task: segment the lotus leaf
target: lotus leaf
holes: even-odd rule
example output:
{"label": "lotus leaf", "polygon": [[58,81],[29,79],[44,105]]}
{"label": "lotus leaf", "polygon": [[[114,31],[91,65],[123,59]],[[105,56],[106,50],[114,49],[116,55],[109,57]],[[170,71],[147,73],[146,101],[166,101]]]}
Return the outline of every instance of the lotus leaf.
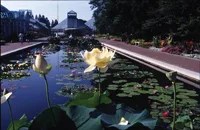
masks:
{"label": "lotus leaf", "polygon": [[146,84],[141,84],[143,88],[155,88],[153,86]]}
{"label": "lotus leaf", "polygon": [[140,83],[134,82],[130,82],[125,84],[121,87],[132,87],[138,85]]}
{"label": "lotus leaf", "polygon": [[139,96],[141,94],[137,92],[130,92],[129,95],[135,96]]}
{"label": "lotus leaf", "polygon": [[[28,119],[26,116],[27,115],[23,115],[19,120],[15,120],[14,123],[15,129],[17,130],[21,128],[22,127],[28,127],[29,126]],[[7,130],[13,130],[13,125],[14,124],[10,123]]]}
{"label": "lotus leaf", "polygon": [[193,126],[191,118],[187,115],[183,116],[179,116],[176,121],[175,124],[176,122],[176,129],[179,130],[183,130],[185,126],[187,126],[191,129],[193,129]]}
{"label": "lotus leaf", "polygon": [[132,95],[124,93],[120,93],[116,95],[119,97],[132,97]]}
{"label": "lotus leaf", "polygon": [[118,85],[117,85],[112,84],[108,86],[107,89],[110,90],[117,90],[118,89]]}
{"label": "lotus leaf", "polygon": [[68,130],[75,130],[77,129],[73,121],[66,115],[65,110],[64,112],[61,108],[57,107],[53,107],[45,110],[36,117],[31,124],[29,128],[29,130],[40,130],[44,129],[45,130],[49,129],[56,130],[54,129],[61,130],[65,129]]}
{"label": "lotus leaf", "polygon": [[102,77],[106,78],[106,77],[111,75],[111,73],[102,73],[104,74],[100,74],[100,77],[104,78]]}
{"label": "lotus leaf", "polygon": [[118,81],[113,81],[114,84],[119,84],[127,82],[127,80],[116,80]]}
{"label": "lotus leaf", "polygon": [[[106,78],[100,78],[100,83],[106,80]],[[94,81],[97,83],[99,83],[99,79],[98,79]]]}
{"label": "lotus leaf", "polygon": [[93,92],[89,93],[88,93],[87,97],[86,94],[80,93],[78,93],[78,94],[73,100],[68,103],[68,106],[81,105],[91,108],[94,108],[101,104],[108,104],[112,102],[111,99],[104,94],[101,94],[101,96],[99,96],[99,92],[91,93]]}
{"label": "lotus leaf", "polygon": [[184,95],[181,93],[179,93],[176,97],[180,99],[186,99],[191,98],[186,95]]}
{"label": "lotus leaf", "polygon": [[[139,126],[139,128],[137,128],[138,123],[139,124],[143,125],[144,127],[148,127],[150,129],[154,129],[156,125],[157,120],[150,118],[147,110],[144,110],[140,113],[138,113],[131,108],[123,105],[118,105],[116,108],[116,114],[114,115],[104,114],[104,112],[101,116],[101,120],[104,126],[107,127],[113,127],[121,130],[125,130],[127,129],[136,127],[135,129],[139,129],[143,126]],[[119,125],[120,121],[122,117],[129,122],[128,123],[127,125]]]}
{"label": "lotus leaf", "polygon": [[103,130],[100,120],[100,115],[99,117],[100,113],[94,108],[89,108],[82,106],[73,106],[65,108],[65,110],[68,116],[73,120],[75,124],[78,129],[79,130]]}

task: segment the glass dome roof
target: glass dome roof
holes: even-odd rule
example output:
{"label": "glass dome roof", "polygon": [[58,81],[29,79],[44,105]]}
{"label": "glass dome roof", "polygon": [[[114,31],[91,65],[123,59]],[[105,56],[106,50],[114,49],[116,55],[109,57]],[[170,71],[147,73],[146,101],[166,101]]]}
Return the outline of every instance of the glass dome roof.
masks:
{"label": "glass dome roof", "polygon": [[7,8],[2,5],[1,6],[1,12],[0,13],[1,19],[13,19],[14,18],[12,12],[7,9]]}
{"label": "glass dome roof", "polygon": [[9,10],[7,8],[2,5],[1,6],[1,12],[9,12]]}

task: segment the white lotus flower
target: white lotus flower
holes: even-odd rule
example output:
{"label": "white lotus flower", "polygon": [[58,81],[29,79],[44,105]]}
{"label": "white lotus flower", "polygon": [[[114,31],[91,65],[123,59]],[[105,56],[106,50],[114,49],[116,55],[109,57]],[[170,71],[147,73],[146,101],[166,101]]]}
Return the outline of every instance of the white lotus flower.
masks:
{"label": "white lotus flower", "polygon": [[33,70],[41,74],[47,74],[51,69],[51,65],[48,65],[47,62],[41,54],[40,54],[36,55],[35,65],[34,63],[33,65]]}
{"label": "white lotus flower", "polygon": [[7,101],[12,94],[12,92],[6,93],[6,89],[5,88],[1,97],[1,104],[2,104]]}
{"label": "white lotus flower", "polygon": [[128,125],[128,121],[123,117],[122,117],[119,123],[119,125]]}

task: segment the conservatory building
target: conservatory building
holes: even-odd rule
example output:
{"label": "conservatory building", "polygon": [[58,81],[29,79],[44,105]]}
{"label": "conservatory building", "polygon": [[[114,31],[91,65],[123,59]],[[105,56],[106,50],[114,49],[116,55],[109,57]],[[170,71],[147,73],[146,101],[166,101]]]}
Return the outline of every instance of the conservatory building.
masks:
{"label": "conservatory building", "polygon": [[52,28],[52,32],[57,33],[73,34],[81,35],[90,34],[92,33],[92,29],[85,24],[86,22],[85,20],[79,19],[77,17],[77,13],[73,11],[69,11],[67,14],[67,18],[65,19],[57,25],[56,26]]}

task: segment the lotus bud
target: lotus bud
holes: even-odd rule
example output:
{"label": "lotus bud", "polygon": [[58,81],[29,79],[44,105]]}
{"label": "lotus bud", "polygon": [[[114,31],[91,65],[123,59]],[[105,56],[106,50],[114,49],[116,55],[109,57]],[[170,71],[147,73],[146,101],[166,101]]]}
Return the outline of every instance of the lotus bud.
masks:
{"label": "lotus bud", "polygon": [[35,64],[33,64],[33,70],[41,74],[47,74],[51,69],[51,65],[48,65],[47,62],[41,54],[37,54],[39,55],[36,55]]}
{"label": "lotus bud", "polygon": [[166,73],[167,78],[171,81],[174,82],[176,81],[177,72],[173,71]]}

